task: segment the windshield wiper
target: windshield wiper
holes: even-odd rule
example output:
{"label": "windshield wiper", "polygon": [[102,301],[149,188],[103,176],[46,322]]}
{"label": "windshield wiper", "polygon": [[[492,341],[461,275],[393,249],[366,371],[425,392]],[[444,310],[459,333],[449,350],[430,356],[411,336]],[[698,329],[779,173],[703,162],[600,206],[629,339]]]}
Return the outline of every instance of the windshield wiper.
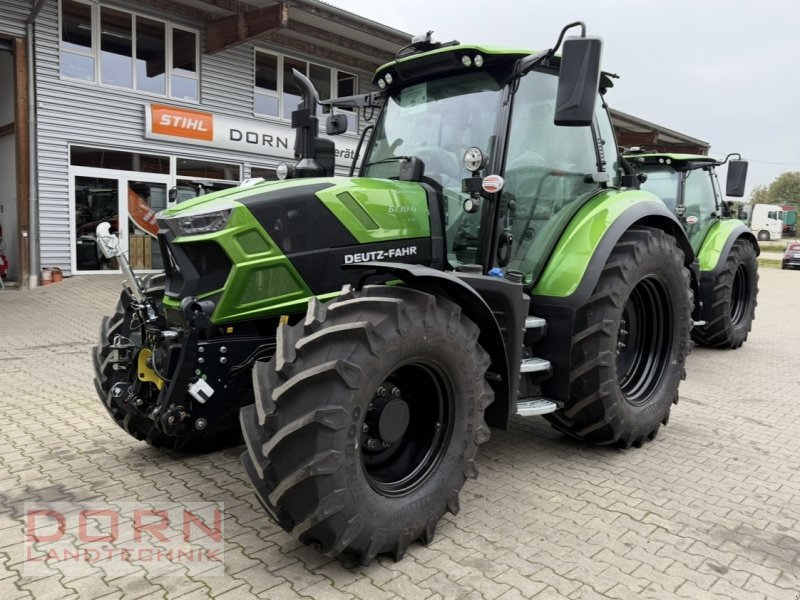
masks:
{"label": "windshield wiper", "polygon": [[412,158],[409,156],[393,156],[389,157],[376,161],[370,162],[365,165],[365,168],[370,166],[392,162],[408,160]]}

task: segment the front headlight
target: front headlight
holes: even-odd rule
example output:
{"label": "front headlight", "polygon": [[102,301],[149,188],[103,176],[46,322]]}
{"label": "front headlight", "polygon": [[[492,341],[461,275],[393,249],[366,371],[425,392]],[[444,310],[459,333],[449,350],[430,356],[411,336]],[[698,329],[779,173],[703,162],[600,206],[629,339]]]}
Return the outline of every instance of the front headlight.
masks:
{"label": "front headlight", "polygon": [[216,232],[222,230],[226,225],[231,215],[232,209],[228,209],[218,210],[210,212],[179,215],[165,219],[166,224],[176,237],[206,234]]}

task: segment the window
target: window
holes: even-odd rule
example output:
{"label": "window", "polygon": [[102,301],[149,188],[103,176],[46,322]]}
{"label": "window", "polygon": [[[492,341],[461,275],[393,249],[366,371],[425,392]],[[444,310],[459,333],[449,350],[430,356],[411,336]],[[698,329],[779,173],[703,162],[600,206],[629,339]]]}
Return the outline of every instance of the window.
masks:
{"label": "window", "polygon": [[716,199],[712,182],[710,170],[705,168],[689,170],[685,173],[684,196],[683,201],[686,209],[683,217],[687,234],[695,247],[695,251],[699,252],[699,246],[705,236],[704,232],[712,222],[717,208]]}
{"label": "window", "polygon": [[158,20],[104,6],[100,6],[76,0],[61,0],[61,76],[89,81],[97,81],[101,84],[193,101],[199,100],[198,58],[199,54],[198,36],[196,32]]}
{"label": "window", "polygon": [[91,5],[71,0],[63,0],[62,5],[61,32],[61,74],[66,77],[93,81],[95,69],[93,35],[93,11]]}
{"label": "window", "polygon": [[175,27],[172,27],[172,58],[171,97],[193,100],[199,100],[198,57],[197,33]]}
{"label": "window", "polygon": [[[507,268],[523,271],[525,284],[530,284],[536,280],[561,232],[574,213],[598,187],[597,183],[587,182],[586,174],[597,171],[597,158],[592,130],[589,126],[577,127],[556,126],[553,121],[556,103],[557,76],[551,72],[531,71],[521,79],[513,101],[511,122],[505,161],[503,197],[504,226],[513,236],[513,251]],[[517,203],[514,211],[508,207],[512,199]]]}
{"label": "window", "polygon": [[278,57],[273,55],[260,52],[257,52],[255,61],[255,113],[267,116],[275,117],[279,117],[278,68]]}
{"label": "window", "polygon": [[241,178],[241,169],[240,165],[206,161],[195,159],[178,157],[176,175],[179,177],[188,177],[193,178],[222,180],[238,182]]}
{"label": "window", "polygon": [[80,166],[129,171],[135,171],[149,173],[170,174],[170,160],[168,156],[135,153],[76,146],[71,146],[70,151],[70,164],[74,166]]}
{"label": "window", "polygon": [[176,157],[176,185],[174,195],[174,201],[178,203],[203,195],[232,187],[238,184],[241,179],[241,165],[206,161],[190,158]]}
{"label": "window", "polygon": [[[290,57],[277,55],[261,51],[255,51],[255,69],[254,114],[291,121],[291,113],[296,110],[302,98],[301,90],[297,84],[292,71],[296,69],[311,80],[321,99],[354,95],[357,90],[357,76],[345,72]],[[336,109],[348,114],[348,132],[357,132],[357,112],[352,109]]]}
{"label": "window", "polygon": [[399,156],[415,156],[424,163],[424,176],[442,190],[448,258],[451,267],[476,262],[480,241],[480,211],[469,213],[464,210],[464,202],[467,197],[462,191],[462,179],[471,175],[464,166],[462,157],[468,148],[476,146],[490,156],[494,154],[495,134],[495,121],[502,102],[502,88],[494,78],[483,70],[474,70],[464,73],[432,80],[407,87],[393,93],[386,98],[384,109],[375,128],[362,176],[381,178],[397,178],[400,171],[400,162],[391,158]]}
{"label": "window", "polygon": [[166,56],[165,27],[164,23],[144,18],[136,18],[136,89],[163,95],[166,93]]}
{"label": "window", "polygon": [[671,213],[675,211],[681,175],[671,166],[667,164],[649,164],[645,172],[647,175],[647,180],[640,184],[641,189],[651,192],[660,198]]}
{"label": "window", "polygon": [[251,178],[262,178],[266,181],[272,181],[277,180],[276,171],[274,168],[264,167],[259,167],[253,166],[251,169]]}
{"label": "window", "polygon": [[133,56],[133,36],[132,15],[127,13],[108,8],[102,6],[101,11],[101,80],[103,84],[114,85],[128,88],[132,88]]}

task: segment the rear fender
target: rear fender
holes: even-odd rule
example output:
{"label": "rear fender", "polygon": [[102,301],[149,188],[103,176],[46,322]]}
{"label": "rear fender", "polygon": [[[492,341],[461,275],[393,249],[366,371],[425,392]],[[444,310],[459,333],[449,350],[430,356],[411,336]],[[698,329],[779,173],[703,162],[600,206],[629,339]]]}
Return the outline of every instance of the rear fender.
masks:
{"label": "rear fender", "polygon": [[[369,271],[361,281],[372,275],[387,275],[400,280],[410,287],[438,296],[443,296],[459,305],[463,313],[480,328],[478,342],[487,352],[492,360],[489,370],[493,375],[487,378],[495,393],[495,400],[486,411],[485,418],[488,424],[495,427],[507,428],[510,414],[510,404],[509,399],[515,397],[518,386],[519,367],[510,370],[510,364],[519,364],[521,352],[517,354],[516,362],[511,362],[514,357],[509,357],[500,327],[494,314],[485,300],[475,289],[461,278],[459,273],[449,273],[418,265],[377,261],[342,266],[347,269],[364,269]],[[521,323],[527,313],[528,296],[523,293],[519,285],[520,301],[515,312],[519,312]],[[463,274],[465,278],[479,278],[489,284],[502,284],[504,280],[476,275]]]}
{"label": "rear fender", "polygon": [[685,266],[690,266],[695,258],[690,242],[678,220],[654,194],[640,190],[620,191],[610,190],[595,197],[579,210],[561,237],[532,293],[536,297],[545,296],[559,304],[563,302],[574,307],[582,306],[589,298],[614,247],[623,234],[632,227],[643,226],[660,229],[672,236],[683,251]]}
{"label": "rear fender", "polygon": [[597,196],[579,210],[563,234],[531,296],[532,313],[548,320],[548,333],[546,339],[535,348],[536,355],[549,360],[553,368],[553,375],[542,384],[543,393],[548,398],[564,402],[569,399],[571,359],[571,342],[576,311],[587,303],[615,246],[625,232],[634,227],[643,226],[659,229],[672,236],[684,253],[684,263],[689,268],[692,288],[695,292],[695,315],[699,315],[697,267],[691,244],[680,223],[655,195],[642,191],[621,192],[610,190]]}

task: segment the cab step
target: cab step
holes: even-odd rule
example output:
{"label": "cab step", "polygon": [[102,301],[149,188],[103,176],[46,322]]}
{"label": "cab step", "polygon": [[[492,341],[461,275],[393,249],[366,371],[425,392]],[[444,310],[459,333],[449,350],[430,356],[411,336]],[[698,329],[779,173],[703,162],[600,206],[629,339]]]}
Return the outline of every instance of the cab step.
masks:
{"label": "cab step", "polygon": [[528,316],[525,320],[525,329],[545,329],[547,323],[545,319],[533,316]]}
{"label": "cab step", "polygon": [[563,407],[562,403],[544,398],[528,398],[517,401],[517,410],[516,414],[520,416],[535,416],[547,414],[557,411]]}
{"label": "cab step", "polygon": [[551,363],[547,359],[535,358],[527,358],[521,360],[520,373],[543,373],[551,371]]}

